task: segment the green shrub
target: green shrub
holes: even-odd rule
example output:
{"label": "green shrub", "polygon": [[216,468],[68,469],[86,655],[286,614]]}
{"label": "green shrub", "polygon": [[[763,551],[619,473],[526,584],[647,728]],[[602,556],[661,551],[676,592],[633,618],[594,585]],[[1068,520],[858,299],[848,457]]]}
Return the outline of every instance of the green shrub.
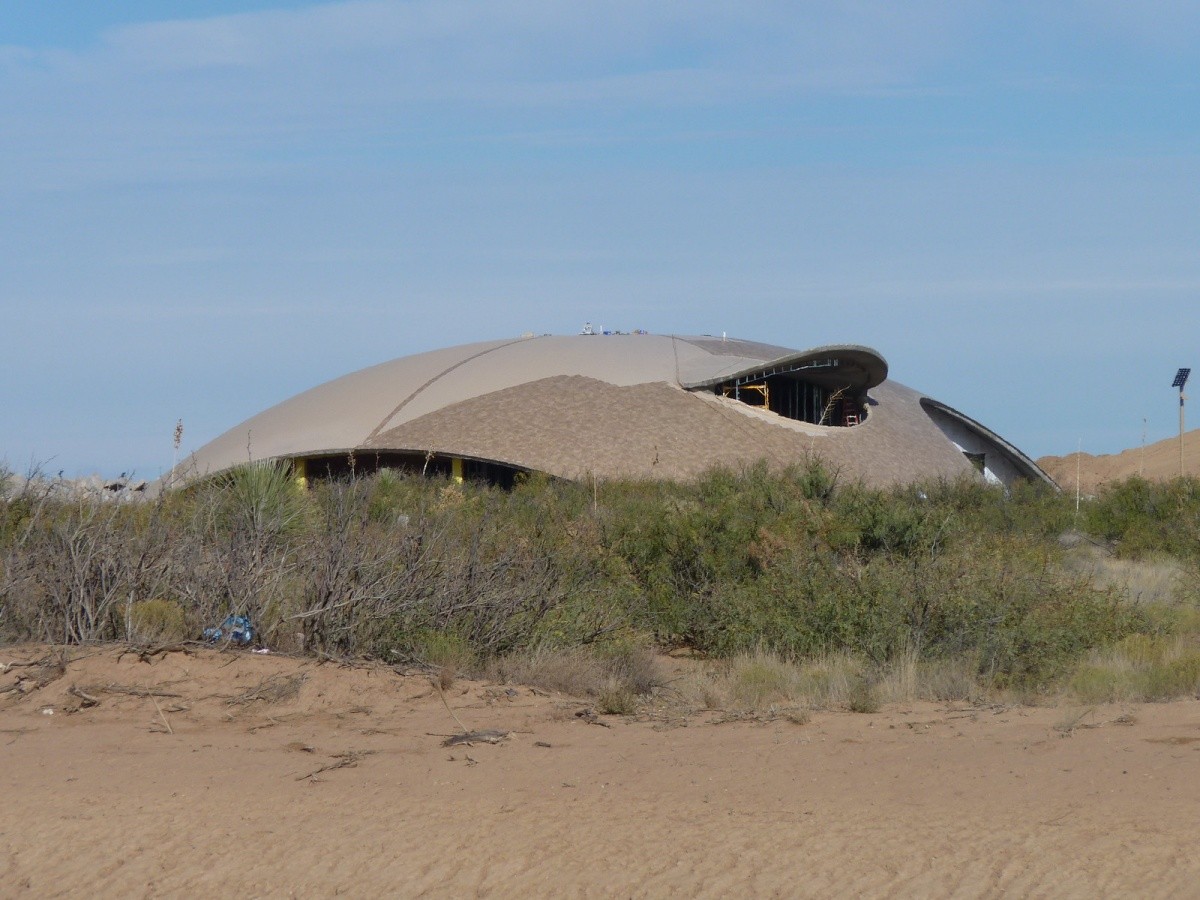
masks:
{"label": "green shrub", "polygon": [[1192,558],[1200,557],[1200,480],[1193,478],[1178,478],[1168,482],[1151,482],[1139,477],[1131,478],[1105,486],[1098,497],[1086,505],[1083,521],[1085,530],[1114,543],[1120,555],[1136,557],[1149,553],[1163,553]]}
{"label": "green shrub", "polygon": [[874,680],[866,675],[855,680],[851,688],[848,703],[848,708],[851,712],[867,714],[873,714],[879,711],[881,704]]}
{"label": "green shrub", "polygon": [[176,601],[158,598],[132,603],[130,610],[130,621],[132,632],[129,637],[132,641],[167,642],[182,640],[191,636],[187,627],[185,610],[181,604]]}
{"label": "green shrub", "polygon": [[638,695],[632,690],[619,684],[602,688],[596,700],[596,708],[601,714],[618,715],[633,715],[638,709]]}
{"label": "green shrub", "polygon": [[793,693],[797,674],[795,668],[776,656],[760,651],[739,657],[731,668],[729,684],[730,697],[737,706],[755,710],[763,708],[772,703],[789,701]]}
{"label": "green shrub", "polygon": [[439,668],[447,668],[464,673],[472,671],[477,663],[477,658],[474,650],[466,639],[452,632],[426,629],[417,630],[396,636],[387,654],[392,658]]}
{"label": "green shrub", "polygon": [[1147,667],[1144,676],[1143,700],[1170,700],[1182,697],[1196,698],[1200,692],[1200,650],[1192,652],[1159,664]]}
{"label": "green shrub", "polygon": [[[148,504],[82,503],[23,489],[0,506],[0,634],[6,639],[102,640],[125,636],[127,606],[170,596],[190,633],[233,612],[250,614],[267,643],[349,655],[370,655],[478,670],[499,659],[527,658],[581,649],[592,697],[613,683],[639,697],[655,683],[650,649],[683,645],[707,655],[743,658],[761,651],[793,662],[854,658],[856,671],[940,673],[941,694],[973,695],[981,684],[1037,691],[1078,678],[1081,691],[1154,691],[1148,669],[1124,687],[1086,687],[1104,680],[1081,669],[1096,651],[1145,634],[1148,640],[1200,632],[1199,554],[1194,550],[1200,495],[1194,482],[1117,485],[1085,508],[1083,524],[1129,551],[1139,547],[1187,573],[1174,604],[1128,604],[1115,581],[1067,562],[1055,539],[1074,519],[1073,503],[1042,487],[1021,485],[1007,491],[970,480],[873,490],[848,482],[815,460],[778,472],[761,465],[711,471],[692,483],[629,481],[585,485],[531,475],[509,490],[389,472],[297,489],[287,465],[250,465]],[[1179,686],[1189,679],[1187,665],[1164,657],[1154,678]],[[742,690],[748,702],[773,690],[749,669]],[[162,608],[134,628],[179,627]],[[910,690],[897,682],[877,686],[884,697]],[[843,704],[851,688],[844,671],[835,692]]]}

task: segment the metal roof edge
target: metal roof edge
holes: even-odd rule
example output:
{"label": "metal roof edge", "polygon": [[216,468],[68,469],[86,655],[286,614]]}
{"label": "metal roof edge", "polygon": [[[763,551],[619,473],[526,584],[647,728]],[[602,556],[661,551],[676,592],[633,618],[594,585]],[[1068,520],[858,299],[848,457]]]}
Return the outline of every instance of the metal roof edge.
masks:
{"label": "metal roof edge", "polygon": [[958,410],[930,397],[924,396],[919,400],[923,408],[932,408],[958,421],[966,427],[992,442],[1008,453],[1018,468],[1026,470],[1027,474],[1036,480],[1042,480],[1056,490],[1061,492],[1059,485],[1030,457],[1014,445],[981,423]]}
{"label": "metal roof edge", "polygon": [[864,382],[855,386],[869,389],[878,385],[887,379],[889,367],[882,354],[872,348],[861,345],[826,345],[792,353],[745,368],[741,370],[694,382],[682,383],[682,387],[689,390],[708,388],[729,380],[743,377],[763,370],[831,357],[849,358],[863,366],[867,376]]}

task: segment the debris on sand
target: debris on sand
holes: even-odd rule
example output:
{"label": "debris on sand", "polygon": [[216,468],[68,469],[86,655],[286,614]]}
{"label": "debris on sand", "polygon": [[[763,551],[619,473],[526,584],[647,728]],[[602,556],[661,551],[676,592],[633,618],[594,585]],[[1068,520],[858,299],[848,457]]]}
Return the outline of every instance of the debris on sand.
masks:
{"label": "debris on sand", "polygon": [[469,746],[479,743],[498,744],[508,737],[512,732],[501,730],[490,729],[467,732],[450,737],[441,743],[444,747],[464,745]]}
{"label": "debris on sand", "polygon": [[227,700],[228,705],[244,705],[259,701],[274,703],[292,699],[298,696],[302,685],[307,679],[307,674],[299,673],[291,676],[275,675],[267,677],[255,687]]}

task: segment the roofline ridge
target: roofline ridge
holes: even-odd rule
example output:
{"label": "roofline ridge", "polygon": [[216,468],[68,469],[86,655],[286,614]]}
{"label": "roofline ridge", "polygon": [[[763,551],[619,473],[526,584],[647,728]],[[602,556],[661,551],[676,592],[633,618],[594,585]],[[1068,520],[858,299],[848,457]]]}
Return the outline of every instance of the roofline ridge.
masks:
{"label": "roofline ridge", "polygon": [[382,432],[401,410],[432,385],[453,371],[479,358],[519,343],[535,340],[537,336],[519,337],[495,346],[491,346],[461,359],[436,374],[417,387],[380,421],[368,434],[361,443],[366,444]]}

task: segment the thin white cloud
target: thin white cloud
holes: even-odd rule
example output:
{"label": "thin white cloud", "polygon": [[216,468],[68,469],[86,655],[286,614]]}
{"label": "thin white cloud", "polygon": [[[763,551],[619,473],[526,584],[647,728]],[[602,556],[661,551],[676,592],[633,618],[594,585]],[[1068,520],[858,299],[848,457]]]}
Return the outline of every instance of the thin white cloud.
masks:
{"label": "thin white cloud", "polygon": [[[645,130],[631,129],[626,112],[654,114],[662,134],[679,130],[672,120],[692,109],[732,116],[749,103],[779,104],[854,94],[875,100],[966,95],[986,82],[1014,92],[1083,92],[1093,75],[1072,71],[1071,60],[1008,62],[1022,48],[992,47],[990,28],[1021,35],[1023,22],[1047,30],[1029,45],[1036,48],[1079,27],[1087,7],[1070,14],[977,1],[791,3],[751,0],[735,5],[710,0],[652,3],[624,0],[601,4],[563,3],[556,0],[357,0],[309,7],[116,27],[83,52],[0,48],[0,124],[9,140],[0,147],[0,181],[53,188],[105,179],[174,181],[283,165],[271,148],[348,133],[434,143],[561,127],[545,117],[594,111],[618,116],[597,126],[597,141],[649,138]],[[1093,33],[1115,14],[1110,3],[1089,16]],[[1004,63],[989,71],[986,60],[999,53]],[[985,69],[972,69],[975,55],[985,58]]]}
{"label": "thin white cloud", "polygon": [[[649,4],[627,0],[603,4],[571,4],[542,0],[361,0],[302,8],[116,27],[84,51],[6,49],[0,56],[0,124],[9,140],[0,146],[0,185],[59,190],[97,182],[174,182],[224,176],[243,177],[289,164],[275,150],[309,140],[379,134],[414,146],[552,126],[544,117],[597,112],[664,111],[656,127],[672,131],[671,117],[688,109],[737,111],[742,105],[823,93],[938,90],[920,77],[963,43],[973,6],[946,0],[908,5],[903,15],[886,2],[796,5],[753,0],[734,7],[711,0]],[[601,129],[605,142],[629,129],[620,121],[607,121]],[[513,115],[534,119],[514,124]]]}
{"label": "thin white cloud", "polygon": [[956,52],[956,46],[970,29],[974,4],[946,0],[902,5],[880,2],[791,4],[752,1],[734,6],[716,2],[571,4],[544,0],[419,0],[415,2],[352,2],[188,20],[122,26],[108,31],[92,54],[109,65],[159,73],[217,69],[325,68],[332,59],[343,65],[360,56],[390,72],[433,81],[469,82],[477,78],[542,81],[552,77],[584,82],[599,76],[654,71],[743,71],[783,77],[794,83],[841,86],[875,86],[908,82],[924,65]]}

